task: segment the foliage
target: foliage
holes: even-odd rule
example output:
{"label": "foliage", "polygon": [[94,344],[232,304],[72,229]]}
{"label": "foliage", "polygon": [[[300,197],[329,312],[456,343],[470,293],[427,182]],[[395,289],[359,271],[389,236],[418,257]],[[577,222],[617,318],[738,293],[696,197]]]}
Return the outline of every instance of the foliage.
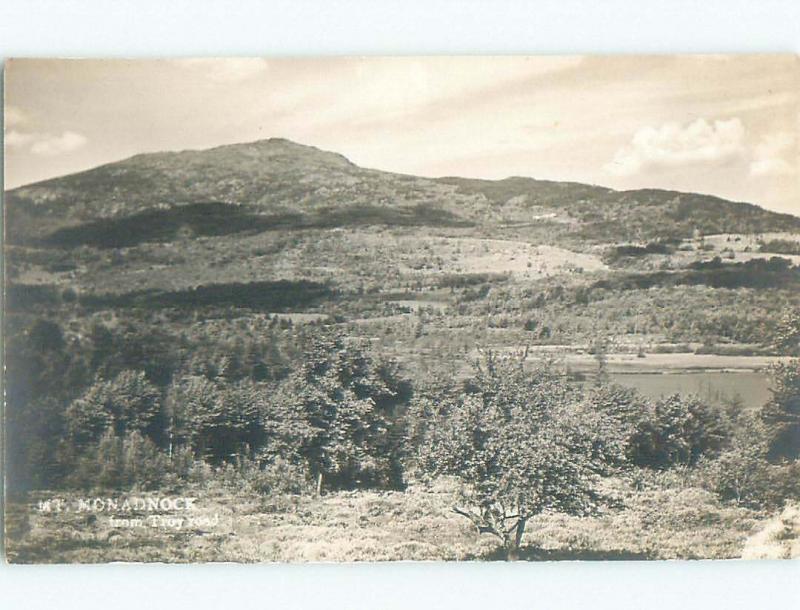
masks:
{"label": "foliage", "polygon": [[277,457],[260,467],[257,462],[249,462],[250,466],[244,468],[244,474],[252,490],[259,494],[272,497],[283,494],[300,494],[311,491],[310,476],[303,464],[295,464],[281,457]]}
{"label": "foliage", "polygon": [[267,405],[264,424],[268,440],[267,451],[275,455],[305,462],[317,481],[317,491],[321,491],[324,481],[335,487],[399,485],[399,437],[393,434],[395,411],[406,398],[404,385],[391,365],[376,361],[360,349],[346,345],[341,337],[322,337],[314,339],[306,352],[303,364],[279,386]]}
{"label": "foliage", "polygon": [[155,445],[152,441],[134,430],[121,437],[115,435],[113,429],[109,427],[97,442],[89,447],[77,461],[75,467],[67,478],[68,484],[74,487],[89,489],[97,488],[105,490],[138,488],[147,490],[159,488],[169,467],[169,463],[166,457]]}
{"label": "foliage", "polygon": [[69,435],[76,445],[81,446],[97,440],[109,428],[114,436],[121,436],[134,431],[154,436],[157,432],[156,426],[161,406],[161,398],[159,390],[148,382],[143,372],[127,370],[122,372],[110,381],[97,381],[87,390],[85,394],[71,403],[66,412]]}
{"label": "foliage", "polygon": [[655,402],[646,419],[641,422],[633,442],[636,447],[636,453],[632,456],[634,463],[655,468],[663,468],[675,465],[693,465],[702,455],[710,455],[719,451],[724,444],[726,432],[721,417],[720,410],[692,397],[687,398],[675,394]]}
{"label": "foliage", "polygon": [[800,255],[800,243],[794,240],[776,239],[765,241],[760,241],[758,249],[761,252],[791,255]]}
{"label": "foliage", "polygon": [[654,414],[654,409],[651,403],[633,389],[611,383],[604,383],[591,387],[585,399],[585,410],[597,416],[597,425],[609,427],[600,437],[608,439],[622,447],[625,461],[637,464],[642,463],[649,439],[645,436]]}
{"label": "foliage", "polygon": [[492,534],[501,540],[511,559],[516,556],[528,519],[546,511],[564,512],[568,514],[588,514],[596,509],[601,498],[596,487],[598,474],[604,471],[609,460],[618,459],[622,447],[602,437],[605,430],[598,430],[593,419],[575,400],[570,387],[550,370],[542,369],[529,374],[516,362],[501,361],[489,356],[470,383],[468,392],[443,407],[429,427],[425,460],[427,467],[434,473],[458,477],[462,483],[460,503],[454,510],[472,521],[480,531]]}
{"label": "foliage", "polygon": [[719,495],[723,500],[731,500],[743,506],[759,507],[763,505],[769,492],[768,464],[766,460],[767,449],[764,425],[755,414],[748,413],[737,416],[728,447],[715,459],[701,462],[699,471],[703,484]]}
{"label": "foliage", "polygon": [[260,418],[267,390],[263,385],[246,380],[227,385],[223,377],[211,382],[203,377],[189,376],[172,383],[167,395],[166,406],[170,423],[169,430],[173,442],[177,444],[187,443],[198,456],[216,462],[233,459],[256,447],[263,439],[263,429]]}
{"label": "foliage", "polygon": [[769,457],[774,460],[779,459],[797,459],[800,455],[800,359],[794,359],[787,362],[774,365],[770,370],[773,381],[772,397],[762,410],[762,417],[768,429],[769,443]]}
{"label": "foliage", "polygon": [[713,455],[722,449],[729,433],[720,410],[692,397],[683,397],[677,394],[657,401],[649,401],[632,389],[613,384],[603,384],[592,389],[587,396],[587,404],[590,410],[601,414],[615,423],[614,431],[622,435],[619,441],[623,444],[626,458],[633,465],[660,469],[678,465],[692,465],[701,457]]}
{"label": "foliage", "polygon": [[778,318],[776,326],[772,333],[771,342],[774,349],[780,353],[786,353],[792,355],[800,355],[800,308],[791,308],[785,310]]}
{"label": "foliage", "polygon": [[649,242],[644,246],[631,245],[629,244],[611,247],[604,255],[604,261],[610,264],[614,264],[621,260],[646,256],[650,254],[668,254],[673,251],[672,244],[667,243],[660,241]]}

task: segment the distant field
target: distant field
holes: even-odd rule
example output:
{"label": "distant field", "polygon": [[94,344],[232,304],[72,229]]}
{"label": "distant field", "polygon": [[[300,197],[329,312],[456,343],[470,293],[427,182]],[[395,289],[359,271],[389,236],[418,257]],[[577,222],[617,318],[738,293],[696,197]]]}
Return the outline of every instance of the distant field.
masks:
{"label": "distant field", "polygon": [[[638,358],[632,354],[609,354],[607,358],[608,370],[612,379],[616,382],[635,389],[647,396],[656,399],[676,393],[683,395],[694,395],[717,404],[738,399],[748,408],[761,407],[771,396],[769,379],[763,369],[772,363],[789,360],[788,358],[751,356],[725,356],[709,354],[674,353],[670,354],[646,354],[644,358]],[[594,357],[588,354],[567,354],[560,357],[560,361],[572,372],[594,375],[598,366]],[[536,361],[538,356],[530,359]]]}
{"label": "distant field", "polygon": [[767,259],[777,256],[791,260],[794,265],[800,264],[800,255],[780,254],[772,252],[760,252],[761,243],[781,240],[800,244],[800,234],[787,232],[770,232],[753,234],[729,233],[706,235],[700,240],[683,240],[683,247],[690,246],[694,249],[690,251],[680,250],[670,255],[670,259],[684,264],[698,257],[709,258],[716,256],[741,262],[757,259]]}
{"label": "distant field", "polygon": [[[641,358],[629,353],[609,354],[607,358],[609,372],[620,373],[669,372],[692,371],[756,371],[764,368],[775,362],[788,361],[789,357],[759,356],[734,356],[711,354],[681,353],[650,353]],[[577,372],[591,372],[597,369],[596,359],[590,354],[580,354],[570,353],[560,357],[563,361],[564,365]]]}
{"label": "distant field", "polygon": [[430,272],[441,271],[452,273],[509,273],[518,278],[535,279],[547,276],[578,271],[598,271],[607,268],[596,255],[579,253],[553,246],[543,245],[532,245],[526,242],[506,240],[470,238],[453,238],[445,240],[438,240],[435,244],[435,255],[445,260],[442,264],[432,268],[427,266],[422,268],[412,265],[410,271]]}
{"label": "distant field", "polygon": [[695,395],[714,404],[724,403],[739,398],[745,408],[757,408],[766,403],[772,395],[769,390],[770,382],[765,373],[740,371],[738,372],[709,372],[658,374],[611,374],[611,378],[619,384],[636,389],[646,396],[657,399],[677,393],[683,395]]}
{"label": "distant field", "polygon": [[109,252],[102,251],[93,263],[75,266],[68,271],[53,272],[36,265],[23,265],[16,278],[20,283],[73,285],[85,290],[120,293],[136,289],[181,289],[205,284],[227,282],[234,276],[239,281],[253,282],[281,279],[333,280],[346,285],[369,277],[385,286],[403,277],[412,278],[437,274],[460,274],[483,273],[509,274],[516,279],[533,280],[565,274],[599,271],[607,268],[598,256],[547,245],[535,245],[522,241],[480,238],[464,236],[464,230],[450,229],[446,235],[396,229],[379,232],[358,228],[345,230],[311,230],[286,236],[271,232],[254,235],[242,235],[233,240],[224,236],[205,236],[181,243],[179,248],[167,243],[146,243],[134,248],[121,248],[110,265]]}

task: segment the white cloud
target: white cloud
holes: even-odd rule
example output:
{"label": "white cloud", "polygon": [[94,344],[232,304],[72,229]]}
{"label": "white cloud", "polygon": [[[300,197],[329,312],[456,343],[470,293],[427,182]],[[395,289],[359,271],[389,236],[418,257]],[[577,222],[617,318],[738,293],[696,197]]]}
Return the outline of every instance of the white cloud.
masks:
{"label": "white cloud", "polygon": [[87,143],[87,139],[84,135],[70,130],[64,131],[59,135],[46,132],[31,131],[28,115],[17,106],[7,105],[4,110],[4,144],[6,148],[19,150],[26,149],[33,154],[43,156],[54,156],[70,152],[79,149]]}
{"label": "white cloud", "polygon": [[792,174],[798,169],[785,158],[790,155],[795,146],[795,139],[792,134],[783,132],[766,135],[754,149],[753,156],[750,166],[750,175],[755,176],[775,176]]}
{"label": "white cloud", "polygon": [[21,132],[13,129],[5,133],[4,142],[7,148],[21,148],[32,142],[35,138],[35,134]]}
{"label": "white cloud", "polygon": [[232,83],[245,81],[266,71],[269,65],[267,60],[259,58],[194,58],[174,60],[174,64],[183,68],[194,71],[214,81]]}
{"label": "white cloud", "polygon": [[84,146],[87,142],[87,138],[81,134],[71,131],[66,131],[57,136],[47,134],[34,136],[35,140],[30,149],[33,154],[44,156],[54,156],[74,151]]}
{"label": "white cloud", "polygon": [[4,114],[5,128],[8,129],[23,125],[27,120],[25,113],[17,107],[9,105],[5,107]]}
{"label": "white cloud", "polygon": [[630,176],[647,170],[701,164],[722,164],[738,158],[742,158],[746,153],[744,142],[745,130],[740,119],[716,120],[711,123],[702,118],[685,125],[673,122],[665,124],[657,128],[645,127],[635,133],[630,144],[617,151],[612,161],[604,166],[606,172],[620,176]]}
{"label": "white cloud", "polygon": [[27,149],[33,154],[43,156],[55,156],[74,151],[84,146],[87,142],[87,138],[82,134],[68,130],[58,135],[33,131],[23,129],[29,122],[28,115],[18,107],[10,105],[5,107],[4,112],[5,129],[4,138],[4,146],[9,149]]}

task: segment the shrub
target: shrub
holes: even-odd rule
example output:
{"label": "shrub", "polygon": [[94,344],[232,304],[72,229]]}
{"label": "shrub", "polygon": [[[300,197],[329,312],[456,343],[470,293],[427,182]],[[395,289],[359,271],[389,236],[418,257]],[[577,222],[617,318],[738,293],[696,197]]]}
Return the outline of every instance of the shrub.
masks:
{"label": "shrub", "polygon": [[636,449],[632,457],[635,464],[657,468],[662,468],[679,464],[692,465],[702,456],[715,454],[721,450],[726,438],[721,411],[694,398],[685,398],[676,394],[655,403],[645,419],[641,421],[631,443]]}
{"label": "shrub", "polygon": [[781,507],[788,500],[800,498],[800,464],[793,462],[774,466],[765,460],[765,455],[749,451],[740,452],[731,450],[722,454],[716,459],[699,465],[697,475],[700,479],[702,486],[718,494],[720,499],[733,502],[739,505],[756,509],[773,509]]}
{"label": "shrub", "polygon": [[604,437],[611,438],[622,447],[627,461],[634,463],[641,463],[646,452],[649,435],[644,431],[649,430],[653,416],[653,408],[646,399],[633,389],[615,384],[601,384],[592,388],[585,399],[587,409],[601,416],[598,425],[605,424],[608,428]]}
{"label": "shrub", "polygon": [[121,438],[115,435],[112,428],[108,428],[97,443],[87,447],[83,455],[78,458],[74,469],[67,479],[69,485],[84,489],[94,488],[105,489],[127,489],[136,488],[148,490],[158,488],[169,469],[169,464],[167,459],[151,440],[134,431]]}
{"label": "shrub", "polygon": [[791,255],[800,255],[800,245],[797,241],[778,239],[774,239],[766,242],[760,241],[758,249],[760,252]]}
{"label": "shrub", "polygon": [[770,347],[780,353],[792,355],[796,355],[800,354],[800,309],[795,308],[791,308],[784,311],[778,320],[776,326],[767,341]]}
{"label": "shrub", "polygon": [[311,491],[310,477],[306,468],[302,465],[294,464],[284,459],[277,458],[260,468],[256,462],[252,462],[244,471],[246,477],[253,491],[260,494],[270,495],[281,494],[300,494]]}

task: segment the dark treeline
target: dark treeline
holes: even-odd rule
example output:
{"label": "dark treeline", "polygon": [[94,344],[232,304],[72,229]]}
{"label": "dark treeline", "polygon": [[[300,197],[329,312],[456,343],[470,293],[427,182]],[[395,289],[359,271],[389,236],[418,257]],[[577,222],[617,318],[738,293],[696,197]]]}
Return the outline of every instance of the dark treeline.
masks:
{"label": "dark treeline", "polygon": [[[691,469],[702,484],[727,500],[753,506],[772,506],[797,495],[797,452],[800,445],[800,360],[774,368],[773,399],[759,411],[747,412],[735,403],[723,408],[678,395],[655,401],[602,380],[587,390],[550,368],[526,372],[516,360],[486,356],[465,382],[437,374],[411,381],[398,364],[375,353],[366,343],[343,338],[326,325],[296,327],[274,316],[256,324],[252,318],[212,324],[201,331],[177,333],[152,324],[95,322],[85,334],[66,333],[56,322],[30,318],[11,329],[7,346],[7,468],[10,493],[34,489],[145,489],[196,484],[225,472],[262,493],[294,493],[363,488],[399,489],[411,481],[440,475],[469,476],[471,485],[488,482],[490,488],[507,490],[553,473],[554,481],[539,494],[556,494],[563,506],[578,511],[570,486],[579,491],[592,474],[631,470]],[[574,464],[576,481],[554,482],[569,464]],[[498,498],[486,496],[487,507]]]}
{"label": "dark treeline", "polygon": [[45,247],[72,248],[80,246],[92,246],[98,248],[117,248],[130,247],[149,242],[168,242],[184,236],[216,236],[320,228],[373,225],[466,227],[472,224],[449,211],[427,205],[418,205],[400,208],[362,204],[344,208],[325,208],[308,213],[290,212],[264,214],[251,207],[217,202],[185,204],[165,209],[152,209],[125,216],[101,219],[78,225],[61,228],[40,239],[30,240],[31,244]]}
{"label": "dark treeline", "polygon": [[741,263],[723,263],[720,257],[714,257],[711,261],[691,263],[689,270],[672,272],[662,271],[647,273],[632,273],[613,279],[597,281],[595,287],[613,290],[637,290],[660,286],[693,285],[701,285],[717,288],[770,288],[800,285],[800,267],[793,267],[790,260],[780,257],[772,257],[768,260],[754,259]]}
{"label": "dark treeline", "polygon": [[301,222],[303,217],[298,213],[275,214],[269,215],[258,214],[248,207],[217,202],[195,203],[164,209],[153,209],[122,217],[102,219],[79,225],[59,229],[39,241],[40,245],[67,248],[85,245],[101,248],[113,248],[130,247],[146,242],[170,241],[178,237],[181,232],[196,236],[216,236],[240,233],[250,233],[291,228]]}
{"label": "dark treeline", "polygon": [[671,240],[661,240],[650,242],[644,246],[630,245],[623,245],[611,247],[604,255],[604,261],[610,264],[614,264],[621,260],[643,257],[652,254],[669,254],[674,252],[676,246],[681,240],[673,239]]}
{"label": "dark treeline", "polygon": [[334,296],[334,290],[329,286],[316,282],[301,280],[297,281],[279,280],[278,281],[240,282],[209,284],[175,291],[147,290],[119,294],[111,293],[100,294],[90,293],[77,295],[74,291],[61,289],[51,285],[8,284],[6,300],[8,309],[15,311],[24,311],[37,306],[51,307],[66,302],[74,302],[88,309],[123,308],[141,307],[160,310],[169,307],[188,308],[238,305],[242,307],[268,311],[302,310]]}

